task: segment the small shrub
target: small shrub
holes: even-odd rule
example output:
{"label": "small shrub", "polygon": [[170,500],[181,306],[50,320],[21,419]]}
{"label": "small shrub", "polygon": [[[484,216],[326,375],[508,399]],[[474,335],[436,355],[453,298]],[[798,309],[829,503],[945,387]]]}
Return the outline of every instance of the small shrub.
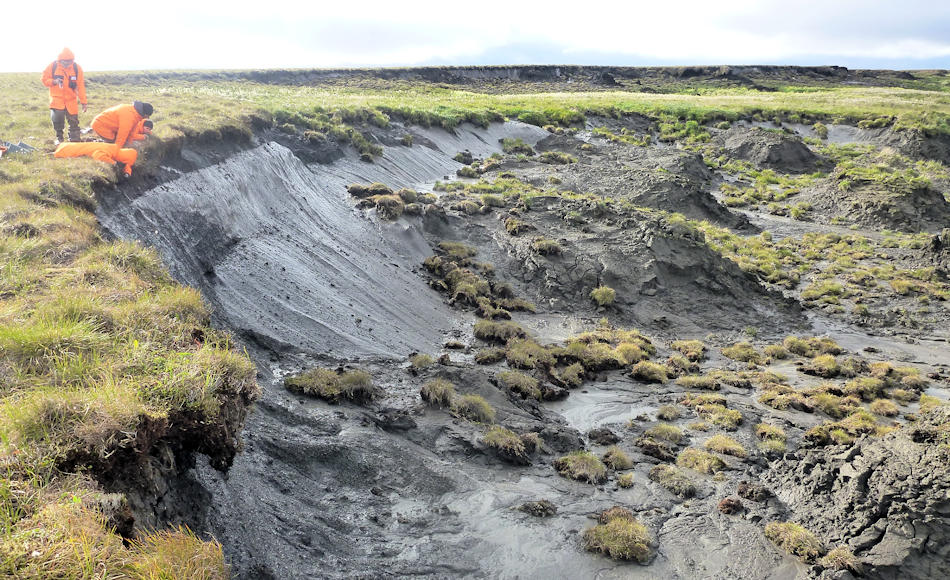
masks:
{"label": "small shrub", "polygon": [[487,401],[479,395],[474,394],[470,394],[452,399],[452,409],[455,414],[461,418],[474,422],[483,423],[493,423],[495,419],[495,411]]}
{"label": "small shrub", "polygon": [[863,572],[861,564],[857,557],[847,548],[843,546],[838,546],[828,552],[825,556],[821,558],[820,562],[823,567],[833,570],[848,570],[860,576]]}
{"label": "small shrub", "polygon": [[666,423],[660,423],[647,430],[644,434],[649,437],[677,444],[681,442],[684,436],[683,431],[679,428],[673,425]]}
{"label": "small shrub", "polygon": [[332,403],[338,402],[342,398],[360,402],[372,399],[375,393],[370,375],[364,371],[357,370],[340,373],[330,369],[316,368],[296,376],[285,379],[285,384],[288,389],[305,394],[316,396]]}
{"label": "small shrub", "polygon": [[542,152],[538,159],[541,163],[552,164],[571,164],[577,162],[577,158],[569,154],[560,152],[550,151]]}
{"label": "small shrub", "polygon": [[606,466],[593,454],[587,451],[575,451],[554,461],[554,467],[560,475],[567,478],[594,484],[603,483],[606,479]]}
{"label": "small shrub", "polygon": [[619,476],[617,480],[617,485],[621,488],[627,489],[634,485],[634,473],[624,473]]}
{"label": "small shrub", "polygon": [[765,529],[765,536],[777,546],[790,554],[798,557],[805,562],[813,561],[823,553],[823,546],[816,536],[801,525],[790,522],[770,522]]}
{"label": "small shrub", "polygon": [[825,378],[832,378],[838,375],[841,369],[834,355],[827,354],[815,356],[812,360],[801,367],[802,372]]}
{"label": "small shrub", "polygon": [[727,468],[726,463],[720,458],[705,451],[694,448],[687,448],[678,454],[676,461],[677,466],[708,474],[717,473]]}
{"label": "small shrub", "polygon": [[481,440],[505,460],[518,464],[528,464],[527,453],[524,442],[517,434],[510,430],[497,425],[493,425],[488,430]]}
{"label": "small shrub", "polygon": [[464,166],[456,171],[456,176],[464,178],[475,178],[479,175],[477,171],[473,167],[469,166]]}
{"label": "small shrub", "polygon": [[640,361],[633,366],[631,373],[633,377],[641,381],[651,383],[665,383],[667,380],[667,370],[665,366],[661,364],[648,361]]}
{"label": "small shrub", "polygon": [[721,513],[728,515],[732,515],[740,513],[744,510],[744,506],[740,500],[733,498],[725,498],[718,503],[718,508]]}
{"label": "small shrub", "polygon": [[666,421],[671,421],[677,419],[681,416],[681,411],[677,406],[673,405],[664,405],[659,408],[657,412],[657,418]]}
{"label": "small shrub", "polygon": [[878,399],[870,404],[870,410],[874,413],[886,417],[896,417],[899,413],[899,409],[897,405],[891,401],[886,399]]}
{"label": "small shrub", "polygon": [[614,289],[607,286],[599,286],[591,291],[590,294],[591,299],[600,307],[605,307],[614,303],[616,296],[616,292]]}
{"label": "small shrub", "polygon": [[579,387],[583,384],[585,371],[583,366],[580,362],[575,362],[568,366],[560,372],[558,376],[562,382],[569,387],[574,388]]}
{"label": "small shrub", "polygon": [[483,194],[481,197],[482,204],[487,207],[493,207],[498,208],[505,207],[505,203],[504,199],[500,196],[492,194]]}
{"label": "small shrub", "polygon": [[505,228],[508,234],[514,236],[518,236],[521,234],[534,229],[533,226],[515,218],[509,218],[505,220]]}
{"label": "small shrub", "polygon": [[496,363],[505,359],[506,353],[506,349],[493,347],[478,350],[475,354],[474,358],[476,363],[484,365]]}
{"label": "small shrub", "polygon": [[747,453],[742,445],[734,439],[725,435],[719,434],[713,436],[704,443],[704,447],[708,450],[717,452],[741,458],[747,457]]}
{"label": "small shrub", "polygon": [[652,555],[652,541],[646,527],[638,522],[628,510],[621,508],[613,508],[600,516],[603,523],[584,531],[583,538],[584,545],[587,550],[602,553],[616,560],[632,560],[641,563],[647,563]]}
{"label": "small shrub", "polygon": [[546,256],[559,255],[561,252],[561,247],[556,241],[542,238],[534,241],[532,244],[532,249],[539,254]]}
{"label": "small shrub", "polygon": [[696,407],[696,412],[705,420],[713,424],[728,430],[735,430],[742,420],[741,412],[737,410],[729,409],[722,405],[716,404],[709,404],[705,405],[700,405]]}
{"label": "small shrub", "polygon": [[695,496],[696,488],[693,482],[684,471],[674,466],[663,464],[654,466],[649,473],[649,478],[680,498],[684,499]]}
{"label": "small shrub", "polygon": [[671,347],[675,350],[679,351],[691,361],[699,361],[705,358],[705,354],[707,349],[704,343],[699,340],[679,340],[671,343]]}
{"label": "small shrub", "polygon": [[508,154],[522,154],[530,156],[536,155],[534,149],[520,138],[513,139],[509,138],[506,138],[501,141],[502,151]]}
{"label": "small shrub", "polygon": [[786,442],[787,436],[784,431],[780,427],[763,423],[759,423],[755,428],[756,435],[763,440],[772,440]]}
{"label": "small shrub", "polygon": [[764,359],[763,355],[756,350],[753,345],[747,342],[740,342],[724,348],[721,351],[723,355],[730,359],[742,362],[747,362],[755,364],[762,364]]}
{"label": "small shrub", "polygon": [[676,384],[688,389],[720,390],[720,385],[717,379],[711,375],[705,375],[701,376],[697,375],[688,375],[677,378]]}
{"label": "small shrub", "polygon": [[426,382],[420,390],[420,397],[431,406],[436,406],[440,408],[450,408],[456,395],[454,384],[447,380],[439,378]]}
{"label": "small shrub", "polygon": [[773,359],[784,359],[788,358],[789,354],[788,350],[782,345],[776,344],[768,345],[764,347],[763,351],[766,356]]}
{"label": "small shrub", "polygon": [[435,363],[435,359],[431,356],[427,354],[418,353],[413,355],[408,358],[413,369],[420,370],[430,367]]}
{"label": "small shrub", "polygon": [[504,386],[513,392],[518,394],[523,398],[530,398],[540,400],[542,395],[539,385],[539,381],[535,378],[517,371],[505,371],[498,375],[500,380]]}
{"label": "small shrub", "polygon": [[629,469],[633,468],[633,462],[627,454],[621,449],[615,445],[608,448],[603,458],[604,464],[611,469],[617,471]]}
{"label": "small shrub", "polygon": [[536,342],[530,339],[522,339],[514,338],[508,341],[506,349],[506,359],[510,367],[523,369],[550,368],[555,364],[556,360],[553,350],[540,345]]}
{"label": "small shrub", "polygon": [[479,320],[474,327],[474,333],[475,337],[488,342],[506,343],[510,338],[525,338],[526,336],[524,329],[514,322],[506,321],[497,322],[486,320]]}

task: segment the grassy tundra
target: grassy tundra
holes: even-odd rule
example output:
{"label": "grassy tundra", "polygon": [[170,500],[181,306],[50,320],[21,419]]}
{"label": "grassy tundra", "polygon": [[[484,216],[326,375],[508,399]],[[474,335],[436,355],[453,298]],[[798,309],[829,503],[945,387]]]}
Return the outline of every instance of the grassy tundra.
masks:
{"label": "grassy tundra", "polygon": [[[0,139],[26,142],[40,149],[34,154],[6,156],[0,162],[0,456],[0,572],[22,578],[162,577],[219,578],[228,576],[220,545],[180,528],[144,533],[125,543],[114,529],[121,526],[121,501],[102,487],[162,441],[196,440],[198,451],[225,444],[214,440],[231,407],[244,407],[256,396],[255,369],[244,353],[235,350],[227,333],[209,327],[209,313],[198,293],[173,281],[154,252],[134,243],[104,240],[93,213],[96,195],[117,184],[113,169],[88,159],[53,160],[45,93],[37,75],[0,74]],[[225,74],[206,79],[170,74],[94,73],[87,77],[92,112],[135,99],[154,103],[155,137],[144,146],[143,173],[173,144],[186,140],[249,140],[254,130],[266,127],[308,139],[351,143],[368,160],[383,153],[360,128],[387,125],[394,119],[413,124],[451,128],[465,121],[482,125],[507,118],[556,127],[576,125],[590,115],[617,116],[635,112],[653,117],[670,138],[701,143],[704,125],[744,118],[818,122],[883,123],[894,128],[949,134],[950,95],[943,91],[943,77],[923,75],[915,87],[786,87],[768,92],[734,88],[655,93],[626,91],[547,92],[523,83],[501,93],[479,92],[479,88],[401,81],[346,84],[346,80],[308,86],[258,83]],[[727,232],[707,232],[737,255],[743,252]]]}

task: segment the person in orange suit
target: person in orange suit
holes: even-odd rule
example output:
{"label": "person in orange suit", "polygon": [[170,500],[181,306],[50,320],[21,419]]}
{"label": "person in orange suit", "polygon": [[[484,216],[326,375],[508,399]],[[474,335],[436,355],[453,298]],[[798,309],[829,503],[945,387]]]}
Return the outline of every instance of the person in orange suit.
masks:
{"label": "person in orange suit", "polygon": [[57,158],[66,158],[88,156],[96,160],[115,166],[117,162],[124,164],[124,172],[126,176],[131,176],[133,165],[137,159],[138,151],[130,148],[121,148],[115,144],[96,142],[72,142],[59,145],[53,154]]}
{"label": "person in orange suit", "polygon": [[62,142],[65,123],[69,123],[69,141],[80,141],[80,132],[77,101],[81,106],[84,114],[87,110],[87,102],[83,70],[75,61],[74,55],[69,48],[64,48],[56,60],[46,67],[42,75],[42,83],[49,88],[49,106],[51,113],[51,119],[56,136],[57,142]]}
{"label": "person in orange suit", "polygon": [[136,127],[130,135],[129,142],[136,141],[143,141],[150,135],[154,126],[153,122],[149,119],[144,119],[138,123]]}
{"label": "person in orange suit", "polygon": [[109,108],[95,117],[92,123],[92,128],[101,138],[110,143],[114,143],[121,148],[126,146],[131,140],[130,138],[139,123],[151,116],[153,109],[151,104],[134,100],[131,105],[127,104],[119,105]]}

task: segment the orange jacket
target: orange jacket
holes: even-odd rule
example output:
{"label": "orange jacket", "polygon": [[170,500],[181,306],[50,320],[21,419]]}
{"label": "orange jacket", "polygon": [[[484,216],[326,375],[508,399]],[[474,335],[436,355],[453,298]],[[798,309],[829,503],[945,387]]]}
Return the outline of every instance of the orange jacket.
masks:
{"label": "orange jacket", "polygon": [[129,143],[136,141],[142,141],[146,139],[146,134],[144,126],[145,118],[137,123],[134,129],[130,134],[128,139]]}
{"label": "orange jacket", "polygon": [[130,136],[143,117],[137,112],[132,104],[124,104],[112,107],[102,112],[93,119],[92,126],[93,130],[103,138],[112,141],[121,148],[131,141]]}
{"label": "orange jacket", "polygon": [[118,145],[98,142],[67,142],[58,146],[53,155],[57,158],[64,158],[88,156],[96,160],[114,165],[119,161],[125,165],[124,172],[128,175],[132,175],[131,167],[137,161],[138,151],[128,148],[120,148]]}
{"label": "orange jacket", "polygon": [[[42,83],[49,88],[49,109],[66,109],[69,114],[78,114],[77,101],[85,105],[87,101],[84,80],[84,76],[82,68],[74,62],[70,67],[63,68],[58,59],[43,70]],[[62,77],[62,87],[54,81],[54,77]],[[70,81],[75,81],[76,89],[70,88]]]}

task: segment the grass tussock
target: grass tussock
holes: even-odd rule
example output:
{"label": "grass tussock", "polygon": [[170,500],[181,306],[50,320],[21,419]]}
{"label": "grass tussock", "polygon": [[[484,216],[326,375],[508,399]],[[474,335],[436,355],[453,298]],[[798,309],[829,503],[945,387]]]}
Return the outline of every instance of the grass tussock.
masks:
{"label": "grass tussock", "polygon": [[632,459],[619,447],[615,445],[608,448],[603,457],[603,463],[612,470],[619,471],[630,469],[634,466]]}
{"label": "grass tussock", "polygon": [[671,348],[678,351],[684,355],[688,360],[696,362],[700,361],[704,359],[707,348],[703,342],[699,340],[678,340],[671,343]]}
{"label": "grass tussock", "polygon": [[727,469],[726,463],[720,458],[705,451],[694,448],[687,448],[678,455],[676,461],[677,466],[708,474],[714,474]]}
{"label": "grass tussock", "polygon": [[373,399],[378,393],[373,385],[371,375],[363,370],[342,371],[318,367],[292,377],[285,378],[285,386],[290,390],[304,394],[318,397],[332,403],[336,403],[343,399],[358,402],[365,402]]}
{"label": "grass tussock", "polygon": [[814,562],[824,551],[823,545],[816,536],[801,525],[791,522],[771,522],[765,526],[765,536],[777,546],[791,555],[795,556],[806,562]]}
{"label": "grass tussock", "polygon": [[440,378],[436,378],[425,383],[420,390],[420,395],[423,401],[432,406],[443,408],[450,408],[457,394],[453,383],[445,379]]}
{"label": "grass tussock", "polygon": [[590,298],[600,307],[606,307],[611,305],[615,302],[616,296],[616,292],[613,288],[606,286],[600,286],[590,291]]}
{"label": "grass tussock", "polygon": [[664,365],[648,361],[640,361],[633,365],[631,370],[631,374],[634,378],[643,382],[663,384],[668,380],[667,369]]}
{"label": "grass tussock", "polygon": [[613,559],[622,560],[630,560],[642,563],[648,562],[652,556],[652,540],[646,527],[638,522],[629,510],[617,507],[606,511],[600,518],[602,523],[585,531],[582,538],[586,550],[603,553]]}
{"label": "grass tussock", "polygon": [[595,455],[587,451],[574,451],[555,460],[554,467],[560,475],[567,478],[592,484],[603,483],[607,478],[606,465]]}
{"label": "grass tussock", "polygon": [[649,478],[663,487],[673,494],[683,499],[686,499],[694,496],[696,492],[695,482],[682,470],[674,466],[665,464],[659,464],[652,468],[649,474]]}
{"label": "grass tussock", "polygon": [[748,457],[745,448],[739,442],[732,438],[722,434],[718,434],[713,436],[704,442],[704,448],[708,450],[740,458]]}
{"label": "grass tussock", "polygon": [[675,444],[679,444],[684,439],[684,433],[680,428],[668,423],[660,423],[643,432],[645,435],[654,439],[665,441]]}
{"label": "grass tussock", "polygon": [[531,399],[540,400],[542,397],[542,392],[540,388],[540,382],[538,379],[517,371],[506,371],[499,373],[498,378],[502,385],[512,392],[520,396],[525,399]]}
{"label": "grass tussock", "polygon": [[491,406],[482,396],[475,394],[468,394],[453,398],[451,405],[452,413],[461,418],[472,422],[489,424],[495,421],[496,412]]}

